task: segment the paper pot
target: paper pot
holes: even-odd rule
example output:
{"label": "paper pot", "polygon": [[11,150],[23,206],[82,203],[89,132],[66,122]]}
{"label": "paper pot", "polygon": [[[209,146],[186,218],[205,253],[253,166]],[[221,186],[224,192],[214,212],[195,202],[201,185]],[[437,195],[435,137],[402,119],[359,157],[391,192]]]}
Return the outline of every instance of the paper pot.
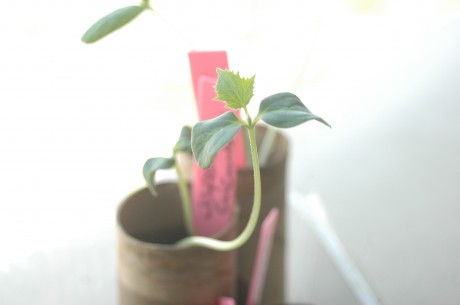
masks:
{"label": "paper pot", "polygon": [[[117,219],[118,233],[118,272],[120,305],[142,305],[147,304],[164,305],[217,305],[220,296],[234,296],[236,273],[236,251],[220,252],[198,247],[186,249],[179,249],[172,244],[185,236],[185,232],[181,207],[178,190],[176,184],[159,184],[158,189],[158,196],[154,198],[146,188],[136,192],[123,201],[118,211]],[[219,238],[225,240],[234,238],[237,228],[237,219]]]}
{"label": "paper pot", "polygon": [[[285,180],[286,162],[288,151],[288,141],[282,134],[278,133],[275,139],[274,146],[266,164],[261,167],[262,201],[261,214],[256,232],[250,239],[238,252],[238,299],[240,304],[244,304],[252,272],[252,268],[255,256],[261,222],[273,207],[278,207],[280,212],[275,237],[263,296],[262,303],[267,304],[279,304],[284,303],[284,282],[285,276],[284,259],[285,229]],[[239,171],[238,177],[237,200],[240,206],[240,226],[244,226],[248,221],[252,206],[253,200],[253,170],[247,168]],[[256,130],[258,144],[266,131],[266,127],[258,126]]]}

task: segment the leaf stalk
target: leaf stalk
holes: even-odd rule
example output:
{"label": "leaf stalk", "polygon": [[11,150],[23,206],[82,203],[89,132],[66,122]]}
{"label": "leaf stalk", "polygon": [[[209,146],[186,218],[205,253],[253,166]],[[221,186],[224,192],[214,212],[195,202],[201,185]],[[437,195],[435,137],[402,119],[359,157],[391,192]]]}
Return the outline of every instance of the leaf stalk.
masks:
{"label": "leaf stalk", "polygon": [[192,218],[191,202],[189,189],[178,163],[177,155],[175,155],[175,168],[178,179],[178,184],[181,201],[185,226],[187,233],[190,237],[194,235],[194,231],[193,227]]}

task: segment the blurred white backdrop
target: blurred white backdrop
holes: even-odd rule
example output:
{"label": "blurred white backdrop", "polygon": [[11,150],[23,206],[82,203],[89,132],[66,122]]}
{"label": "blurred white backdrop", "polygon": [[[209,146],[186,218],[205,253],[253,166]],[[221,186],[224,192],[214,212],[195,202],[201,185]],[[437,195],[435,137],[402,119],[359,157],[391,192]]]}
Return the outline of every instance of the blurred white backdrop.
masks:
{"label": "blurred white backdrop", "polygon": [[[116,206],[128,193],[143,185],[141,170],[144,161],[149,157],[168,154],[182,125],[196,121],[187,54],[191,50],[228,50],[230,67],[246,75],[257,74],[255,100],[278,91],[292,91],[301,97],[312,111],[327,119],[336,130],[354,129],[354,121],[361,120],[389,106],[376,99],[397,77],[397,70],[423,55],[419,49],[424,37],[460,17],[460,1],[451,0],[399,1],[384,0],[276,1],[271,0],[235,1],[152,1],[152,6],[159,12],[145,12],[131,24],[92,46],[80,42],[81,35],[98,18],[119,7],[136,4],[129,0],[25,1],[4,1],[0,3],[0,141],[0,238],[3,242],[0,254],[0,270],[7,271],[14,264],[19,264],[38,251],[69,247],[79,242],[87,241],[113,228]],[[302,131],[288,130],[295,149],[307,149],[309,145],[323,145],[323,139],[331,138],[331,131],[312,124]],[[303,174],[308,170],[298,163],[291,176]],[[307,192],[307,187],[292,180],[292,185],[300,192]],[[304,145],[300,137],[310,137],[311,142]]]}

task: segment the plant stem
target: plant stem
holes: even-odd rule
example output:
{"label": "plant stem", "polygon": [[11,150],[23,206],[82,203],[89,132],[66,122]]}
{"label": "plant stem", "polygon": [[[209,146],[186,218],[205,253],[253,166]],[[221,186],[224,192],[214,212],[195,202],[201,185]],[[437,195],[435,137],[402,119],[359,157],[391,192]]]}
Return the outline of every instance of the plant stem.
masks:
{"label": "plant stem", "polygon": [[242,108],[244,109],[247,119],[247,122],[249,126],[250,126],[254,125],[252,124],[252,120],[249,114],[247,107]]}
{"label": "plant stem", "polygon": [[183,175],[179,165],[177,161],[177,157],[175,155],[175,169],[177,174],[179,191],[181,199],[183,213],[186,230],[189,236],[193,236],[194,234],[192,219],[191,203],[189,189]]}
{"label": "plant stem", "polygon": [[247,126],[253,164],[254,178],[254,199],[251,214],[248,222],[245,228],[238,237],[230,241],[222,241],[207,237],[199,236],[194,236],[188,237],[180,241],[176,245],[180,248],[185,248],[193,246],[199,246],[220,251],[229,251],[241,247],[250,238],[256,227],[259,217],[261,205],[261,181],[258,155],[254,128],[256,127],[252,125]]}

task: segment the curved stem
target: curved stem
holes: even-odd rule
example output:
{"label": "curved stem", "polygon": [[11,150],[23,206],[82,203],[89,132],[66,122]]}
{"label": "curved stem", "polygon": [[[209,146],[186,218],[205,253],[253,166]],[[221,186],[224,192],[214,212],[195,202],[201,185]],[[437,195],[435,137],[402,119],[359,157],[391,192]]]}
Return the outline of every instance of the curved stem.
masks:
{"label": "curved stem", "polygon": [[150,1],[148,0],[142,0],[140,6],[144,7],[146,9],[152,10],[151,6],[150,5]]}
{"label": "curved stem", "polygon": [[179,165],[175,155],[175,169],[177,174],[179,191],[181,199],[184,218],[185,227],[187,232],[189,236],[193,236],[194,234],[192,219],[191,202],[190,198],[189,189],[186,183]]}
{"label": "curved stem", "polygon": [[184,248],[194,246],[199,246],[220,251],[227,251],[236,249],[242,246],[250,238],[256,227],[260,213],[261,203],[261,181],[259,163],[256,141],[254,130],[254,126],[251,125],[247,127],[248,129],[249,139],[253,164],[254,178],[254,199],[251,214],[248,222],[245,228],[238,237],[230,241],[222,241],[207,237],[199,236],[194,236],[188,237],[180,241],[176,245],[180,248]]}

